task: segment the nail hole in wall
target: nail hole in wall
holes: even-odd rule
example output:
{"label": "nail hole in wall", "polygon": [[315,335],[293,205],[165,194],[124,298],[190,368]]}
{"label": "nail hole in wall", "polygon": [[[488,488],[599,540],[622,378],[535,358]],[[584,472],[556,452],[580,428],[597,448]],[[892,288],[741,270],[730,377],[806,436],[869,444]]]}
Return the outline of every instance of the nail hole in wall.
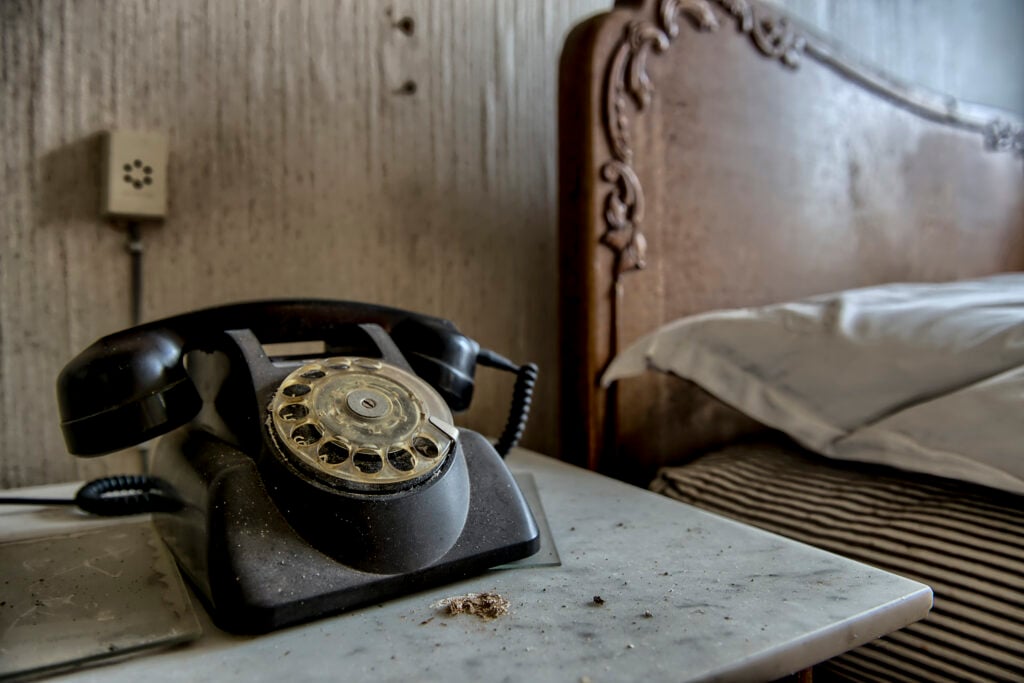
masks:
{"label": "nail hole in wall", "polygon": [[401,87],[396,90],[396,94],[409,95],[414,95],[417,91],[417,83],[412,80],[408,80],[403,83]]}
{"label": "nail hole in wall", "polygon": [[415,22],[413,18],[408,16],[402,18],[395,23],[395,27],[404,34],[411,37],[415,31]]}

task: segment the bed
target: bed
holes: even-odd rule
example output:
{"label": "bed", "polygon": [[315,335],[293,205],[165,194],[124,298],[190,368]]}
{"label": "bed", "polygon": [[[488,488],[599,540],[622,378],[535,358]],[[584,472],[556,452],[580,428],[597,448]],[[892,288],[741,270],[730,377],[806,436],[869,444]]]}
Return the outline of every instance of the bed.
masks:
{"label": "bed", "polygon": [[[1024,133],[1014,116],[928,93],[853,63],[836,46],[767,5],[740,0],[648,0],[621,5],[574,28],[563,49],[559,90],[561,356],[561,457],[728,516],[924,581],[935,589],[935,608],[927,621],[828,662],[819,675],[849,680],[1024,680],[1024,523],[1020,474],[999,470],[1014,457],[1020,404],[1003,404],[1000,455],[980,464],[939,457],[919,467],[921,448],[894,458],[890,436],[912,422],[927,430],[965,413],[959,390],[988,391],[994,382],[1013,400],[1021,333],[1018,271],[1024,271]],[[954,350],[969,337],[981,366],[958,360],[906,372],[929,378],[919,386],[908,378],[876,382],[876,386],[917,388],[823,427],[803,414],[782,420],[787,396],[737,386],[739,373],[709,379],[707,357],[687,353],[719,310],[742,342],[729,349],[742,369],[802,368],[819,347],[814,340],[795,357],[784,333],[776,347],[764,341],[799,324],[828,332],[843,328],[877,330],[872,318],[849,317],[851,303],[881,302],[888,320],[903,320],[900,307],[931,299],[933,289],[939,299],[976,302],[959,310],[967,319],[984,309],[1002,321],[998,332],[948,333],[944,308],[910,307],[918,328]],[[847,375],[818,382],[851,397],[860,377],[875,377],[833,348],[819,365],[848,369]],[[888,359],[900,373],[920,354],[910,345]],[[741,326],[764,312],[775,327]],[[807,399],[828,414],[828,397]],[[958,370],[937,383],[934,368]],[[751,349],[780,351],[751,361]],[[907,336],[897,328],[884,343]],[[978,304],[981,289],[996,297]]]}

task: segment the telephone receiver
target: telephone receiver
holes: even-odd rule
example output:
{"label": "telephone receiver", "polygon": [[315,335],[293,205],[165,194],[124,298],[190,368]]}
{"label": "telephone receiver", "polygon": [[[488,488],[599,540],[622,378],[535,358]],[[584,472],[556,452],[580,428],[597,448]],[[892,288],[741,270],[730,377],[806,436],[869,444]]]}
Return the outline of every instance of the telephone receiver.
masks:
{"label": "telephone receiver", "polygon": [[[357,607],[432,585],[453,581],[536,553],[540,536],[530,509],[502,459],[524,430],[537,372],[534,364],[519,366],[480,346],[447,320],[377,305],[323,300],[288,300],[232,304],[170,317],[103,337],[68,363],[57,380],[61,427],[70,453],[93,457],[161,437],[153,450],[151,472],[178,503],[154,513],[155,524],[188,578],[195,584],[217,623],[230,632],[261,632]],[[470,406],[477,363],[517,373],[508,423],[496,444],[454,424],[452,414]],[[268,355],[265,344],[322,341],[323,352],[294,356]]]}

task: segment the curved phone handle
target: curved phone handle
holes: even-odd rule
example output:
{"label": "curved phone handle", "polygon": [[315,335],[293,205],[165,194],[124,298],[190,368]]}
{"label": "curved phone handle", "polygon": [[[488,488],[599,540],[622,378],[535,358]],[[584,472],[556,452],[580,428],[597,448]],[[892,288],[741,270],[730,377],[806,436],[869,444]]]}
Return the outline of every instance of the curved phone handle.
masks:
{"label": "curved phone handle", "polygon": [[184,425],[198,414],[202,402],[184,366],[184,357],[190,350],[216,350],[225,330],[249,329],[263,344],[297,341],[342,340],[354,324],[375,323],[388,331],[415,372],[435,387],[454,411],[466,409],[472,397],[475,366],[479,345],[459,332],[450,321],[393,308],[354,302],[322,300],[280,300],[240,303],[201,310],[148,323],[101,338],[68,363],[57,379],[57,394],[65,441],[71,453],[83,456],[100,455],[135,445]]}

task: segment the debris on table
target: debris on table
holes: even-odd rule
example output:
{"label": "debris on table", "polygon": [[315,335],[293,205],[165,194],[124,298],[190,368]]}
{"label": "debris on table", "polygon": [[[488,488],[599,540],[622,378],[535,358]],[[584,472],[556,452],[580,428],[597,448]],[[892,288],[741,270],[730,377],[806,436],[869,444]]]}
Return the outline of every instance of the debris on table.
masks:
{"label": "debris on table", "polygon": [[595,595],[594,597],[593,595],[593,603],[596,605],[603,605],[605,604],[605,600],[599,595]]}
{"label": "debris on table", "polygon": [[485,593],[473,593],[445,598],[433,604],[432,607],[445,609],[448,615],[468,614],[473,615],[485,620],[495,619],[508,613],[510,604],[506,598],[497,593],[487,592]]}

